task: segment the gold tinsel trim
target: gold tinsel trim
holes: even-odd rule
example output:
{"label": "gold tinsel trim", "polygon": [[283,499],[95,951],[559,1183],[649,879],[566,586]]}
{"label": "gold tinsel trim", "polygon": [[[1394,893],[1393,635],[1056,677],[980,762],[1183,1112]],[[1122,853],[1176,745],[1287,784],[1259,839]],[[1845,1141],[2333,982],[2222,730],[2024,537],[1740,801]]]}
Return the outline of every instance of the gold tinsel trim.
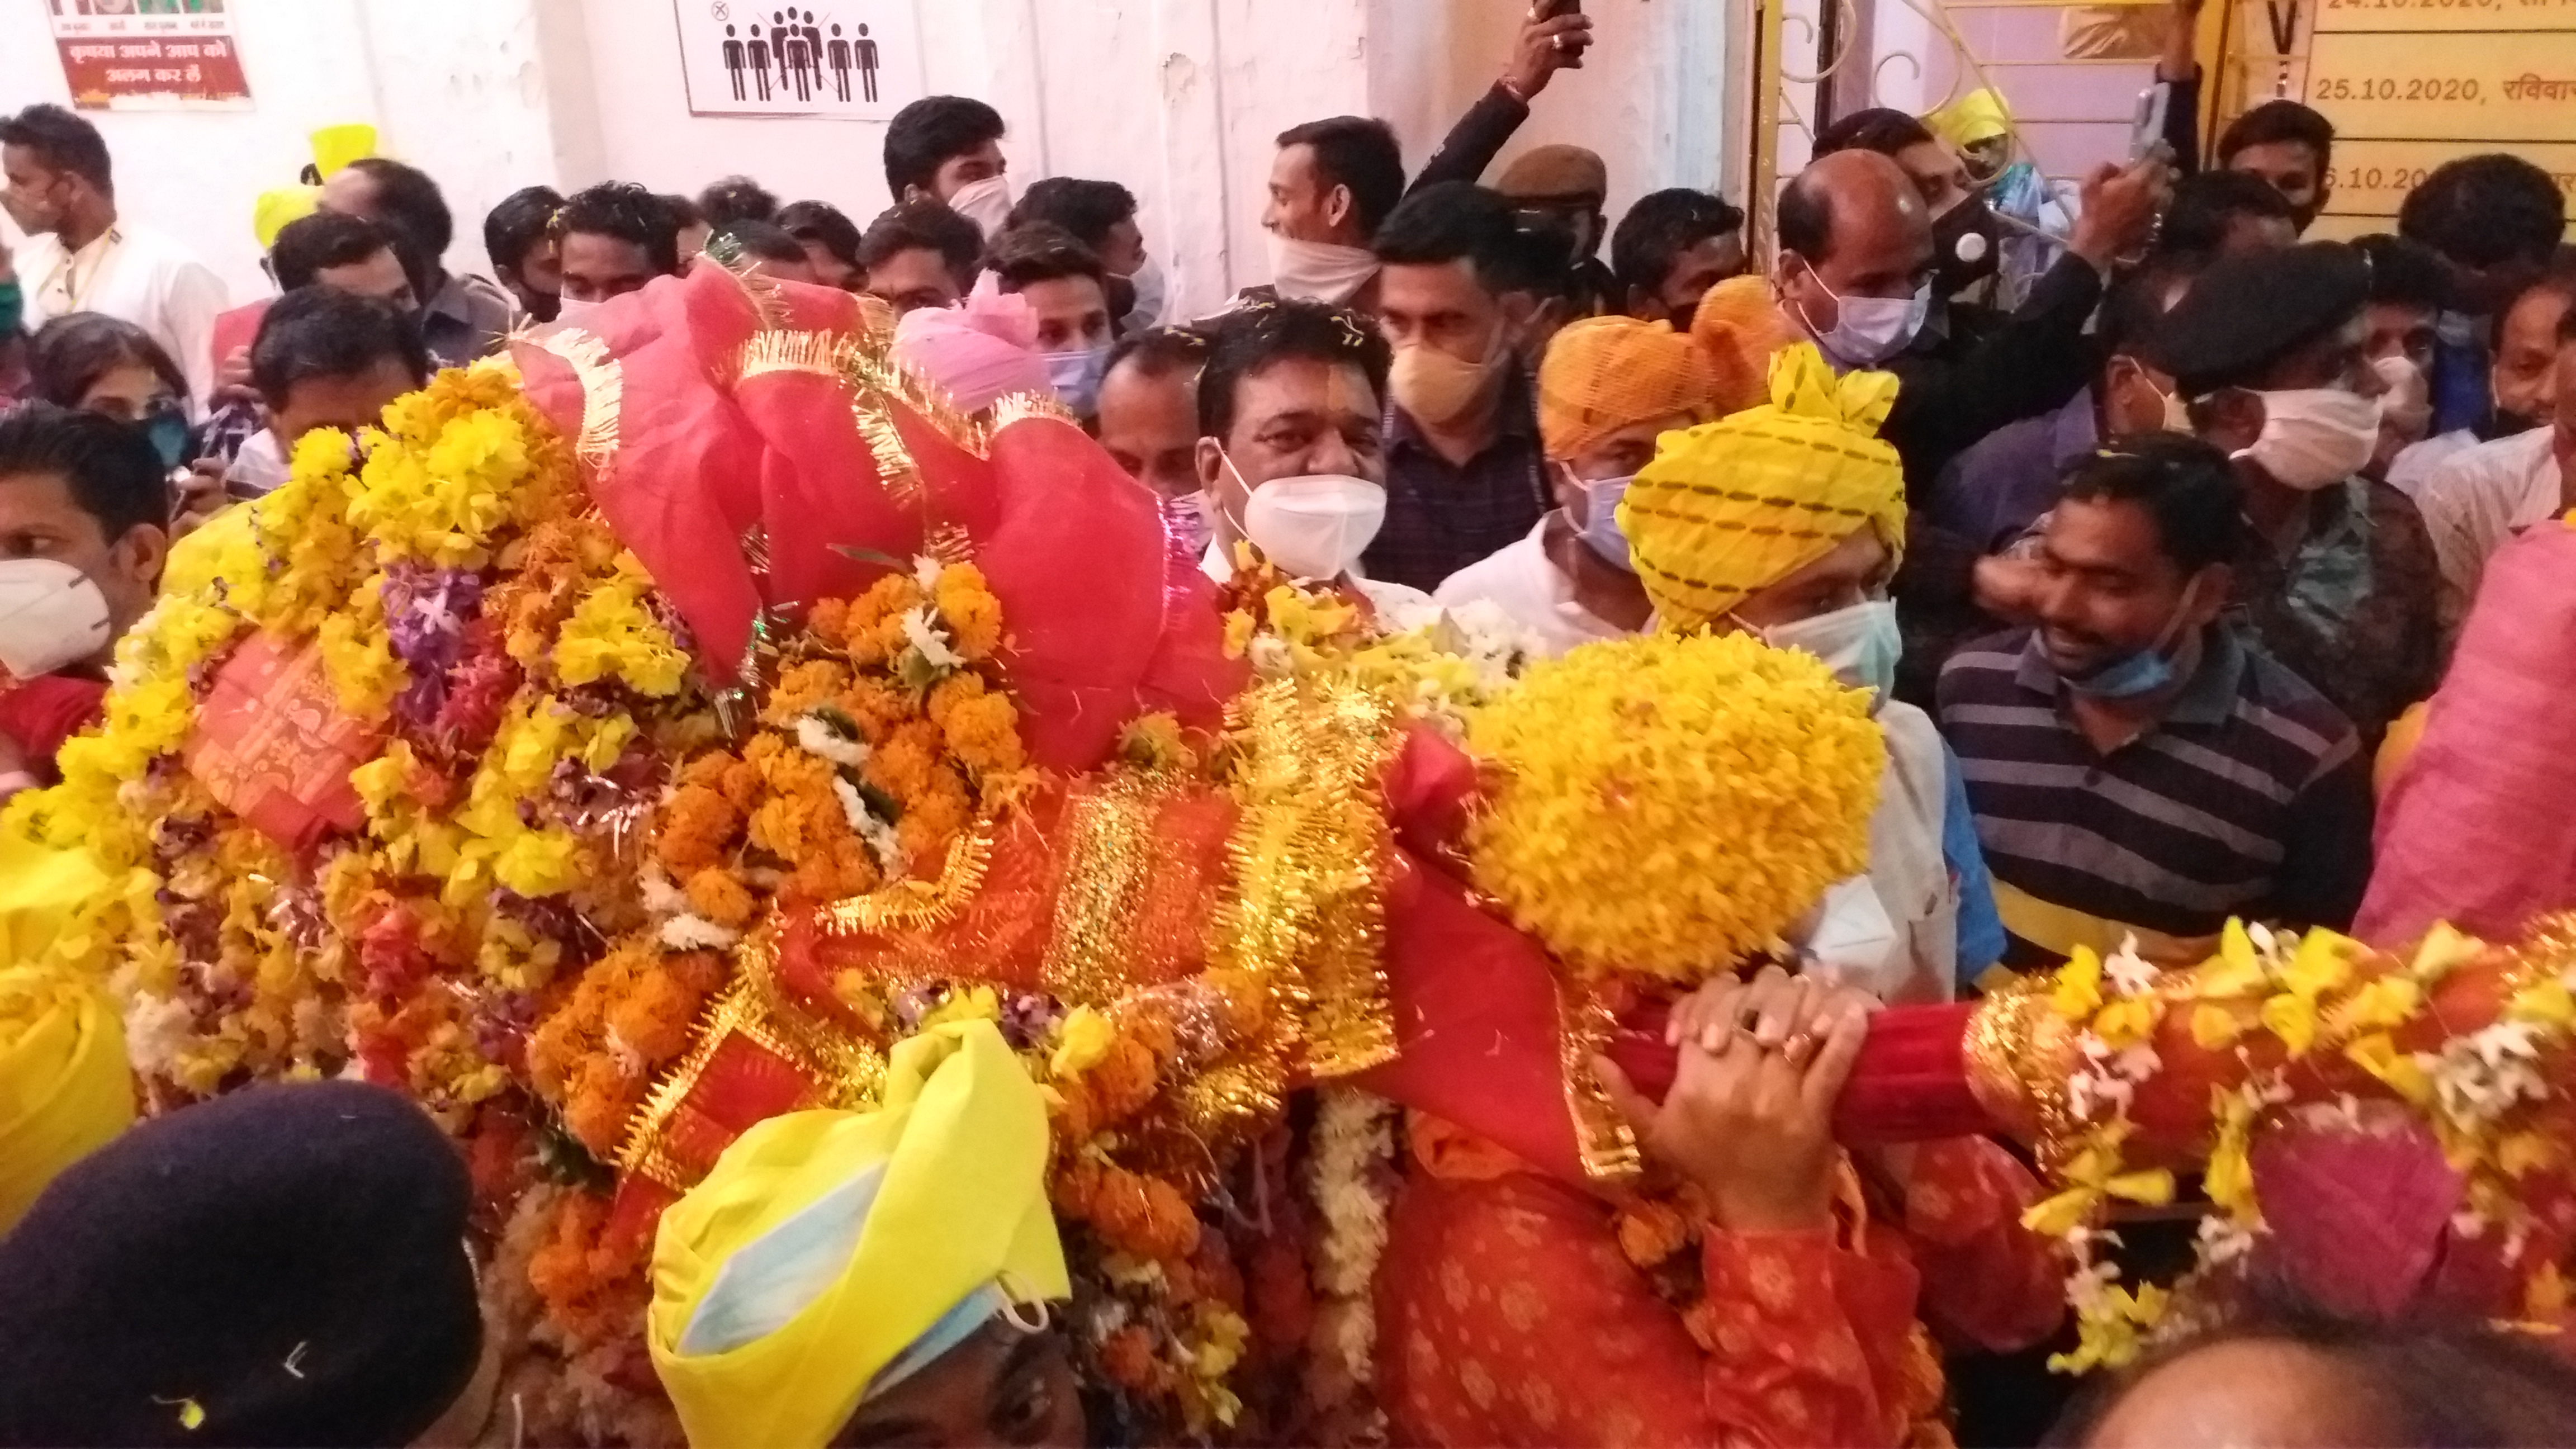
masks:
{"label": "gold tinsel trim", "polygon": [[1396,1043],[1383,970],[1383,899],[1390,843],[1377,790],[1381,765],[1396,736],[1394,713],[1384,700],[1352,681],[1290,679],[1263,684],[1238,697],[1229,712],[1245,756],[1242,818],[1226,844],[1234,887],[1216,922],[1213,966],[1250,972],[1268,983],[1277,1003],[1303,1022],[1307,1072],[1316,1081],[1363,1071],[1393,1058]]}
{"label": "gold tinsel trim", "polygon": [[736,975],[704,1015],[694,1034],[696,1045],[648,1095],[631,1122],[616,1158],[620,1172],[640,1175],[674,1191],[684,1192],[695,1184],[696,1175],[668,1157],[664,1133],[670,1119],[697,1086],[720,1048],[736,1036],[786,1061],[810,1082],[821,1084],[820,1105],[853,1109],[874,1100],[882,1085],[886,1059],[881,1051],[809,1016],[778,992],[775,973],[777,949],[772,927],[764,925],[740,944]]}
{"label": "gold tinsel trim", "polygon": [[1076,795],[1066,811],[1067,846],[1049,941],[1043,956],[1048,990],[1066,1003],[1101,1007],[1115,1000],[1125,988],[1126,949],[1140,894],[1152,875],[1159,797],[1134,778],[1118,774],[1096,789]]}
{"label": "gold tinsel trim", "polygon": [[928,930],[952,922],[982,886],[989,864],[996,822],[989,814],[971,830],[957,836],[951,843],[939,877],[934,880],[909,879],[823,907],[817,921],[824,934],[835,937]]}
{"label": "gold tinsel trim", "polygon": [[904,407],[912,411],[957,446],[980,459],[989,455],[989,429],[971,415],[957,408],[941,388],[894,362],[889,351],[857,348],[844,363],[847,374],[858,388],[878,395],[882,403]]}
{"label": "gold tinsel trim", "polygon": [[1642,1170],[1642,1156],[1634,1133],[1593,1070],[1593,1059],[1607,1051],[1616,1026],[1612,1013],[1593,990],[1560,974],[1554,978],[1562,1086],[1575,1129],[1580,1161],[1587,1176],[1599,1181],[1618,1182],[1633,1178]]}
{"label": "gold tinsel trim", "polygon": [[595,475],[607,471],[619,446],[623,395],[622,367],[601,338],[583,328],[566,326],[537,341],[537,346],[564,361],[574,374],[584,396],[581,431],[575,442],[576,459]]}
{"label": "gold tinsel trim", "polygon": [[856,345],[847,334],[827,329],[766,330],[753,336],[734,354],[730,369],[738,385],[770,374],[787,373],[819,377],[845,385],[844,358]]}
{"label": "gold tinsel trim", "polygon": [[1034,392],[1018,392],[1003,396],[992,404],[988,436],[994,436],[1014,424],[1035,419],[1048,419],[1079,427],[1079,418],[1054,395]]}
{"label": "gold tinsel trim", "polygon": [[1984,1110],[2011,1135],[2054,1151],[2073,1139],[2075,1123],[2066,1098],[2068,1060],[2072,1047],[2071,1027],[2054,1009],[2044,978],[2030,978],[1989,997],[1973,1012],[1964,1038],[1963,1053],[1970,1090]]}

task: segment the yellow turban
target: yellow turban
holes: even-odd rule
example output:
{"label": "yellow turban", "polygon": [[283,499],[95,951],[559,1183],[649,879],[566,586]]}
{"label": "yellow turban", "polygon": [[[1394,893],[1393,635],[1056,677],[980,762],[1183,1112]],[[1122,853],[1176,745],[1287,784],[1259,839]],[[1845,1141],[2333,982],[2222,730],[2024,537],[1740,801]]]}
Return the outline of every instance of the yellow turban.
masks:
{"label": "yellow turban", "polygon": [[1954,145],[1962,147],[2009,134],[2012,127],[2010,111],[1999,94],[1990,88],[1981,88],[1968,93],[1955,102],[1928,113],[1922,119],[1934,133]]}
{"label": "yellow turban", "polygon": [[694,1448],[823,1446],[843,1427],[890,1365],[900,1372],[930,1361],[1008,1301],[1041,1302],[1069,1297],[1067,1273],[1044,1187],[1050,1137],[1044,1098],[990,1020],[944,1024],[893,1048],[880,1108],[870,1112],[807,1110],[758,1123],[724,1152],[708,1176],[662,1215],[655,1246],[647,1327],[652,1358]]}
{"label": "yellow turban", "polygon": [[1897,379],[1883,372],[1857,372],[1837,379],[1812,343],[1800,343],[1777,354],[1770,367],[1771,402],[1668,438],[1624,495],[1618,515],[1641,580],[1665,628],[1687,630],[1721,617],[1748,596],[1823,556],[1861,527],[1875,527],[1893,554],[1901,550],[1905,517],[1902,469],[1895,450],[1875,435],[1897,392]]}
{"label": "yellow turban", "polygon": [[346,123],[316,129],[309,137],[316,170],[325,181],[355,160],[374,156],[378,134],[374,126],[363,123]]}
{"label": "yellow turban", "polygon": [[1551,458],[1571,458],[1610,433],[1642,423],[1678,417],[1684,426],[1715,416],[1714,377],[1710,364],[1688,338],[1673,331],[1669,324],[1620,316],[1577,321],[1563,328],[1551,342],[1537,375],[1538,415],[1545,452]]}
{"label": "yellow turban", "polygon": [[58,937],[72,927],[78,907],[98,895],[105,877],[85,852],[50,850],[12,834],[0,834],[0,1235],[15,1225],[47,1184],[75,1161],[114,1137],[134,1120],[134,1095],[120,1019],[100,985],[54,952]]}

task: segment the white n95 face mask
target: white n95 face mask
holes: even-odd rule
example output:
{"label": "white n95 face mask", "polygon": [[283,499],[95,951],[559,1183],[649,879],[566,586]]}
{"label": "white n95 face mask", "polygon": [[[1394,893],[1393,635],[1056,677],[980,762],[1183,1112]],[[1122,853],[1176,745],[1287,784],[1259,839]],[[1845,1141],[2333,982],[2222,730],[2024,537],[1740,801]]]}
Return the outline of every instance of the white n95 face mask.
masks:
{"label": "white n95 face mask", "polygon": [[81,570],[55,559],[26,558],[0,561],[0,670],[21,681],[39,678],[91,657],[108,644],[113,633],[108,604],[98,586]]}
{"label": "white n95 face mask", "polygon": [[2383,425],[2392,429],[2406,442],[2420,441],[2426,434],[2432,414],[2428,381],[2423,371],[2411,359],[2401,353],[2375,359],[2373,367],[2387,390],[2380,399]]}
{"label": "white n95 face mask", "polygon": [[1147,330],[1160,324],[1167,304],[1168,294],[1167,278],[1157,258],[1148,256],[1129,279],[1134,288],[1135,301],[1122,322],[1124,332],[1131,333]]}
{"label": "white n95 face mask", "polygon": [[2258,439],[2242,453],[2283,486],[2302,491],[2316,491],[2348,479],[2368,463],[2377,445],[2381,410],[2379,401],[2339,388],[2258,391],[2266,412]]}
{"label": "white n95 face mask", "polygon": [[951,209],[977,223],[987,240],[1000,233],[1007,220],[1014,202],[1006,176],[994,176],[967,184],[950,197],[948,203]]}
{"label": "white n95 face mask", "polygon": [[1366,249],[1286,238],[1274,231],[1266,233],[1275,290],[1283,300],[1314,300],[1337,306],[1347,303],[1375,274],[1380,266],[1374,253]]}
{"label": "white n95 face mask", "polygon": [[1383,487],[1348,475],[1305,475],[1272,480],[1251,491],[1242,522],[1244,535],[1272,563],[1292,577],[1305,580],[1333,580],[1350,570],[1383,525],[1387,501]]}

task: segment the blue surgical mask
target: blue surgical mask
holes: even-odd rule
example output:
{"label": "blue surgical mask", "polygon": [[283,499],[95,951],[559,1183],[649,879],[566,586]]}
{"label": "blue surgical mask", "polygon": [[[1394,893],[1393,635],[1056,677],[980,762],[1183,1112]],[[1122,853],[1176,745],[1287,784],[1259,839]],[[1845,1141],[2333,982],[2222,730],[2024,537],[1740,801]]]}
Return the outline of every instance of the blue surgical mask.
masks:
{"label": "blue surgical mask", "polygon": [[1050,381],[1059,400],[1078,416],[1088,419],[1096,415],[1100,388],[1110,348],[1104,345],[1078,351],[1044,354]]}
{"label": "blue surgical mask", "polygon": [[1630,545],[1617,520],[1617,508],[1635,475],[1595,480],[1575,479],[1585,498],[1585,520],[1579,535],[1583,543],[1604,561],[1626,572],[1635,573]]}
{"label": "blue surgical mask", "polygon": [[158,454],[166,471],[183,467],[188,460],[191,432],[185,416],[174,406],[155,408],[139,423]]}
{"label": "blue surgical mask", "polygon": [[2155,643],[2111,660],[2081,676],[2063,676],[2070,690],[2099,700],[2126,701],[2150,696],[2172,689],[2182,677],[2175,656],[2183,618],[2187,617],[2198,582],[2194,580],[2185,590],[2173,620]]}

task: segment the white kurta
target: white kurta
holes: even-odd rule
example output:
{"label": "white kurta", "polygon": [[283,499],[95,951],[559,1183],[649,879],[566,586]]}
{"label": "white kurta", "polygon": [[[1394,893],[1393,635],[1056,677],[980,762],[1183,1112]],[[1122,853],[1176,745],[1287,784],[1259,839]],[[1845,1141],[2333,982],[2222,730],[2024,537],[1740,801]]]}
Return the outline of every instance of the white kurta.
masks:
{"label": "white kurta", "polygon": [[81,311],[101,312],[136,325],[162,346],[189,381],[191,414],[201,417],[215,381],[215,360],[211,355],[213,323],[228,305],[226,289],[218,276],[175,241],[148,229],[119,224],[69,256],[51,233],[31,237],[15,254],[15,266],[26,296],[26,324],[30,330],[55,317]]}
{"label": "white kurta", "polygon": [[1544,519],[1529,536],[1454,574],[1438,588],[1433,600],[1444,609],[1454,611],[1476,603],[1488,604],[1507,616],[1537,657],[1554,658],[1584,643],[1625,637],[1630,632],[1596,616],[1575,599],[1572,584],[1548,557],[1542,540],[1548,523]]}

